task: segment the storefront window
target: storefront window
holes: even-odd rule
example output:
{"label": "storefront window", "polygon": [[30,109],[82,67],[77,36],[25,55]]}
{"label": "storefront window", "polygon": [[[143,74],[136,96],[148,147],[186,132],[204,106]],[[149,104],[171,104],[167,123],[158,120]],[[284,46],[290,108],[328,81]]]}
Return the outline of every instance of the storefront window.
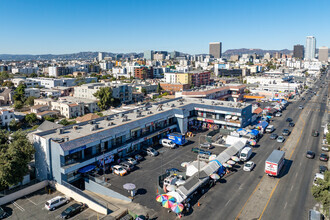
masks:
{"label": "storefront window", "polygon": [[94,155],[97,154],[101,153],[101,145],[99,144],[93,147],[95,148],[94,152]]}
{"label": "storefront window", "polygon": [[65,157],[65,165],[67,165],[78,162],[82,159],[82,152],[80,151],[66,156]]}
{"label": "storefront window", "polygon": [[92,155],[92,147],[90,147],[84,150],[84,154],[85,158],[90,158]]}

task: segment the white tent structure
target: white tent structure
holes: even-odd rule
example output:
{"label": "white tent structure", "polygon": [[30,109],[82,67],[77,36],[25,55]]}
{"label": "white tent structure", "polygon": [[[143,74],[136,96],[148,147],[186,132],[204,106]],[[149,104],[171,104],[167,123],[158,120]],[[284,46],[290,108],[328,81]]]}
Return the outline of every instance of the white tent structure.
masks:
{"label": "white tent structure", "polygon": [[[194,174],[198,172],[198,161],[194,161],[190,163],[186,168],[186,176],[190,177],[194,175]],[[200,169],[202,169],[205,165],[206,167],[207,163],[203,161],[200,161]]]}

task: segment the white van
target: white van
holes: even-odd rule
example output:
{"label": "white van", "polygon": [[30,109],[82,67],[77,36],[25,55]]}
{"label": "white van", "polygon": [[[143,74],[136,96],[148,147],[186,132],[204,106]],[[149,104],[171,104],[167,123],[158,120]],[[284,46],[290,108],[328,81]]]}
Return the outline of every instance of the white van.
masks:
{"label": "white van", "polygon": [[64,205],[65,204],[69,203],[70,199],[70,198],[62,196],[59,196],[55,197],[53,199],[49,200],[45,203],[45,207],[46,209],[51,211],[54,210],[60,206]]}
{"label": "white van", "polygon": [[172,149],[176,147],[176,145],[172,140],[166,139],[162,139],[160,140],[160,144],[161,144],[165,147],[172,148]]}
{"label": "white van", "polygon": [[264,130],[268,133],[271,133],[275,130],[274,125],[270,125]]}
{"label": "white van", "polygon": [[248,161],[252,154],[252,148],[248,147],[247,147],[243,148],[243,149],[240,154],[240,160],[243,161]]}

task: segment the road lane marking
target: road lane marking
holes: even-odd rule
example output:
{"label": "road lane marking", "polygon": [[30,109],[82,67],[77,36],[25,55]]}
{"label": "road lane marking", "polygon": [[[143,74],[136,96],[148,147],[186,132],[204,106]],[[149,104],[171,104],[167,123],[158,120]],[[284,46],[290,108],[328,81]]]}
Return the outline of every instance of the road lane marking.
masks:
{"label": "road lane marking", "polygon": [[24,208],[19,205],[15,202],[12,202],[13,205],[21,211],[23,212],[26,210]]}
{"label": "road lane marking", "polygon": [[228,201],[225,206],[225,207],[229,204],[230,200],[228,200]]}
{"label": "road lane marking", "polygon": [[[294,148],[291,153],[289,158],[288,159],[290,160],[294,152],[300,141],[300,139],[302,135],[304,129],[306,125],[305,121],[301,118],[301,115],[302,111],[299,116],[299,117],[302,121],[304,125],[302,129],[301,130],[300,136],[299,137]],[[275,191],[280,180],[279,178],[275,186],[272,191],[268,200],[259,218],[257,219],[259,220],[261,219],[273,195],[274,191]],[[296,175],[298,174],[297,172]]]}
{"label": "road lane marking", "polygon": [[285,209],[286,209],[287,203],[286,201],[284,208]]}
{"label": "road lane marking", "polygon": [[292,184],[290,191],[294,190],[293,189],[293,186]]}

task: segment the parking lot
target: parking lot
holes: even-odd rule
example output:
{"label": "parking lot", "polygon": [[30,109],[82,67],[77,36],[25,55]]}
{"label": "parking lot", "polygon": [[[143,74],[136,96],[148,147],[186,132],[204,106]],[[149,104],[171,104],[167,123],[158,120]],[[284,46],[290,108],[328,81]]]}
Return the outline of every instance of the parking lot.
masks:
{"label": "parking lot", "polygon": [[[182,162],[188,162],[193,161],[197,159],[197,153],[192,152],[191,149],[198,147],[199,141],[199,136],[207,134],[209,131],[197,133],[194,137],[187,138],[188,143],[175,149],[166,148],[159,145],[155,147],[160,153],[157,157],[146,156],[145,159],[138,164],[137,165],[135,170],[124,176],[120,176],[113,174],[106,174],[106,178],[110,178],[109,182],[111,185],[111,189],[116,191],[124,195],[129,196],[129,192],[123,189],[123,185],[126,183],[134,183],[137,188],[137,193],[133,201],[154,210],[158,212],[162,209],[159,203],[155,202],[155,197],[157,193],[157,182],[159,175],[164,174],[166,169],[175,168],[179,169],[181,171],[185,171],[185,168],[180,167]],[[209,150],[205,149],[206,151],[210,151],[215,154],[221,153],[225,148],[214,148]]]}
{"label": "parking lot", "polygon": [[[21,198],[9,204],[2,206],[9,215],[7,219],[20,219],[24,220],[29,219],[37,220],[46,219],[60,219],[60,214],[67,208],[77,202],[73,200],[66,204],[53,211],[48,211],[45,207],[45,202],[57,196],[62,196],[64,195],[57,191],[50,194],[48,194],[48,190],[46,188],[38,191],[27,196]],[[99,219],[104,216],[99,214],[92,210],[87,208],[81,212],[69,219]]]}

